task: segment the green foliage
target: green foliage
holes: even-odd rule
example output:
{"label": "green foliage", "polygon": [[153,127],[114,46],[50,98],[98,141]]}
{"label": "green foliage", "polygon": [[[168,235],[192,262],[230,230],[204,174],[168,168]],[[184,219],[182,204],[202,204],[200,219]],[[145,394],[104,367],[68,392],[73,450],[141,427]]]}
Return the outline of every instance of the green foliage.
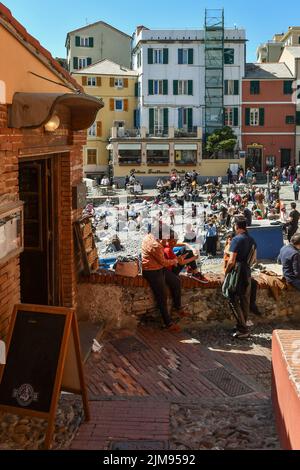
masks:
{"label": "green foliage", "polygon": [[237,142],[237,138],[232,128],[226,126],[221,129],[215,131],[215,132],[208,136],[206,146],[206,151],[211,155],[216,155],[220,151],[224,151],[233,152]]}

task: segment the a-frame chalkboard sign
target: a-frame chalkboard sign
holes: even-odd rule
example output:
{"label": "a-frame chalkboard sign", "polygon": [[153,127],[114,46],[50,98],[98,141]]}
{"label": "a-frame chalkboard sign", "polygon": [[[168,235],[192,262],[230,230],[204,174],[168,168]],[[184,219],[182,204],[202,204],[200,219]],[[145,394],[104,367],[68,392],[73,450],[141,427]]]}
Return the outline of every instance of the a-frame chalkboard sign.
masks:
{"label": "a-frame chalkboard sign", "polygon": [[81,357],[78,327],[74,310],[69,308],[20,304],[14,307],[8,338],[6,364],[0,367],[0,410],[2,411],[45,419],[48,423],[45,439],[45,448],[49,449],[51,445],[55,422],[57,406],[61,390],[81,395],[85,413],[85,419],[89,420],[89,410]]}

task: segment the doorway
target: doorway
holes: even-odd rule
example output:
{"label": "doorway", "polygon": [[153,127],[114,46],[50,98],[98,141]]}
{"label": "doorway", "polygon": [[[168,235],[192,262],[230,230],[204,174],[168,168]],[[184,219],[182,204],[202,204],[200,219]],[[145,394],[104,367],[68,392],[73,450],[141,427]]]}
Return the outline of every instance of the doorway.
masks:
{"label": "doorway", "polygon": [[257,172],[261,172],[262,170],[262,165],[263,147],[261,146],[248,146],[247,150],[246,163],[246,168],[251,168],[255,167],[255,168]]}
{"label": "doorway", "polygon": [[58,168],[57,156],[48,156],[32,160],[21,161],[19,165],[19,178],[20,198],[24,203],[24,251],[20,256],[21,288],[21,302],[26,303],[49,305],[59,305],[59,277],[58,254]]}
{"label": "doorway", "polygon": [[288,168],[291,164],[291,149],[281,149],[281,168],[287,167]]}

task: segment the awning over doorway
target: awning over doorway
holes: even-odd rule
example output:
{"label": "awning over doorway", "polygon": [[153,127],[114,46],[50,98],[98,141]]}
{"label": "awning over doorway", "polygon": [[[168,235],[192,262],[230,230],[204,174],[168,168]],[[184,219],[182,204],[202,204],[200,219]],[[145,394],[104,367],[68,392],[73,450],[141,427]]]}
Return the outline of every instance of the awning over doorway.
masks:
{"label": "awning over doorway", "polygon": [[61,105],[69,109],[71,114],[71,128],[75,131],[86,129],[92,125],[96,118],[97,112],[104,107],[103,101],[91,96],[84,94],[66,93],[68,94],[50,93],[29,93],[17,92],[14,95],[9,117],[9,127],[14,128],[36,128],[45,124],[55,114],[59,115],[59,109],[61,109]]}

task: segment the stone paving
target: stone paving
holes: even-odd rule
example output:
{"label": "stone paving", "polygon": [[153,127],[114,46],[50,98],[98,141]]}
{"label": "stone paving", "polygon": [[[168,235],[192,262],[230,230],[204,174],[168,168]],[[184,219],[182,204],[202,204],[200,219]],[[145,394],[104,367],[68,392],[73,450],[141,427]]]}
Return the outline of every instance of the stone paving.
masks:
{"label": "stone paving", "polygon": [[190,331],[171,333],[155,327],[142,326],[135,332],[123,330],[111,334],[103,340],[103,347],[100,353],[92,353],[85,366],[91,410],[91,421],[82,424],[70,447],[72,449],[98,449],[142,448],[150,450],[170,448],[181,450],[210,449],[274,449],[279,448],[273,417],[270,386],[271,368],[270,340],[273,326],[263,325],[250,341],[232,343],[229,330]]}

